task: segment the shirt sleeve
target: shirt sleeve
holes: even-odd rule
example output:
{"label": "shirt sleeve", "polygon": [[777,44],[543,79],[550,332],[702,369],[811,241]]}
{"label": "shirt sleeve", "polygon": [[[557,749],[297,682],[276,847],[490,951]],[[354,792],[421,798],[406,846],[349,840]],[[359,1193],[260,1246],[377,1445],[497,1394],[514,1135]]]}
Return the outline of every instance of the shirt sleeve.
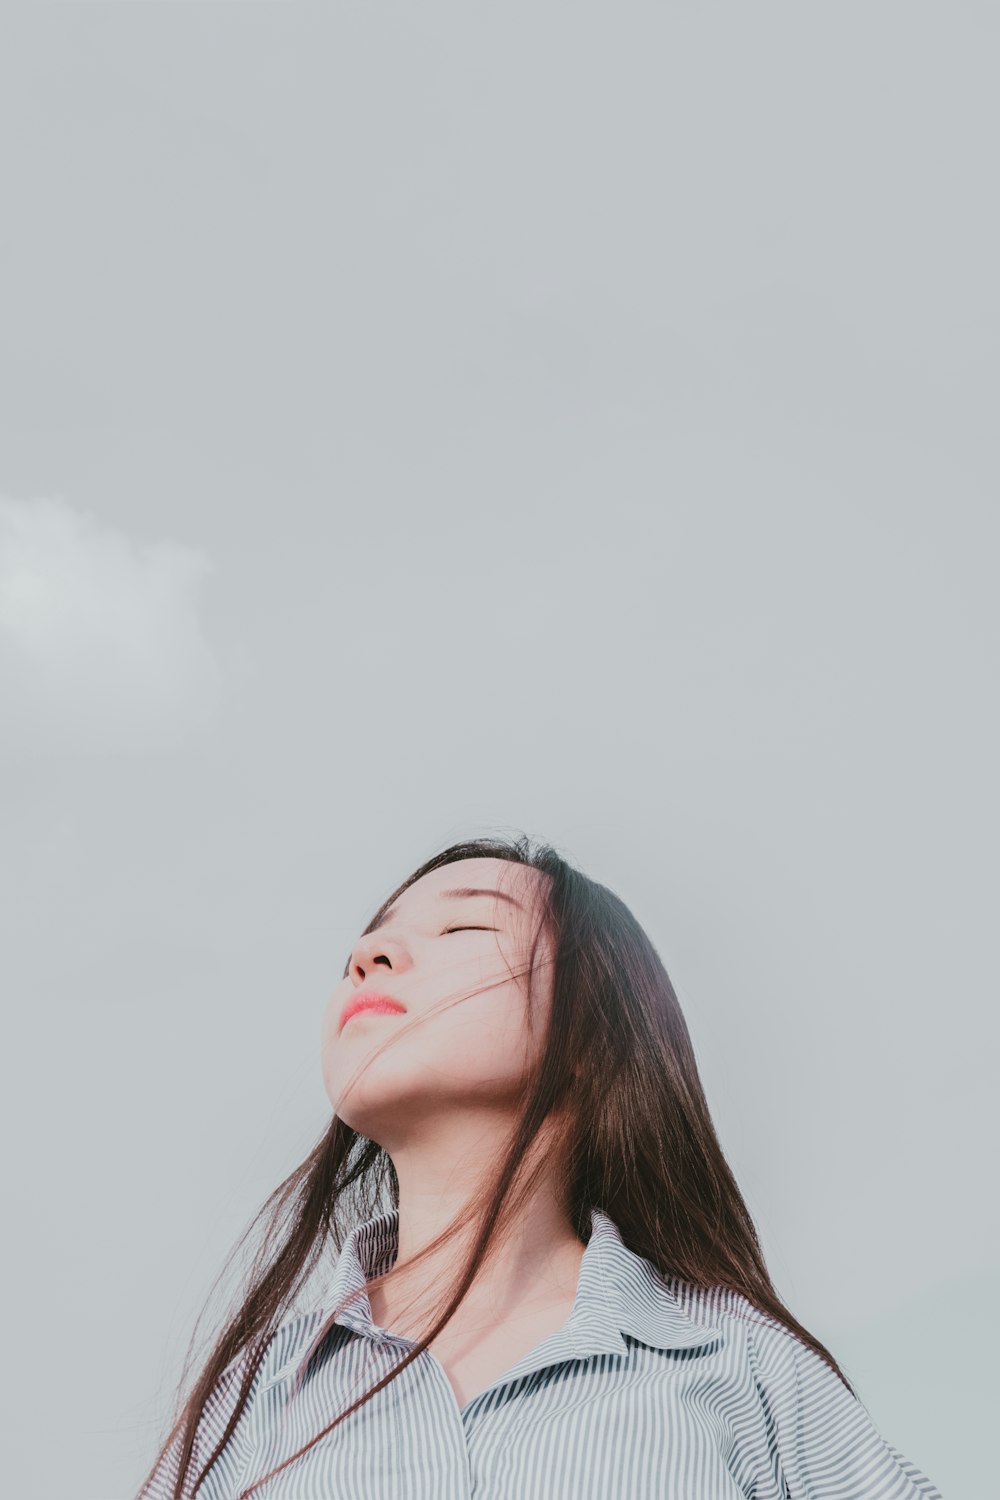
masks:
{"label": "shirt sleeve", "polygon": [[878,1433],[864,1404],[855,1397],[823,1359],[787,1329],[767,1327],[757,1330],[753,1339],[757,1384],[769,1426],[775,1470],[787,1500],[944,1500],[933,1483]]}
{"label": "shirt sleeve", "polygon": [[[221,1437],[237,1404],[242,1379],[250,1354],[245,1350],[223,1371],[208,1398],[196,1432],[193,1452],[182,1493],[186,1500],[191,1496],[198,1475]],[[249,1454],[248,1423],[254,1397],[252,1386],[247,1403],[235,1428],[198,1495],[198,1500],[206,1500],[213,1490],[212,1479],[224,1485],[223,1494],[242,1474]],[[162,1458],[153,1474],[135,1500],[172,1500],[180,1463],[183,1434],[178,1434]],[[261,1377],[258,1369],[255,1385]]]}

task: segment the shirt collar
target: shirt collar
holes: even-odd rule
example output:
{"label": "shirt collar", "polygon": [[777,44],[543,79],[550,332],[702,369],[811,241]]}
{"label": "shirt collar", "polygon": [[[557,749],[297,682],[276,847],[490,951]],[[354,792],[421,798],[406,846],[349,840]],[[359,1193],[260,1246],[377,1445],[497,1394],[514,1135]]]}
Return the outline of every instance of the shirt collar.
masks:
{"label": "shirt collar", "polygon": [[[582,1257],[576,1298],[567,1323],[504,1376],[512,1379],[548,1365],[601,1353],[627,1353],[624,1335],[657,1349],[688,1349],[704,1345],[719,1337],[719,1329],[693,1322],[652,1264],[629,1249],[610,1215],[595,1207],[591,1209],[591,1233]],[[268,1385],[292,1373],[297,1388],[312,1357],[334,1322],[372,1340],[378,1339],[365,1286],[368,1279],[389,1269],[396,1259],[398,1210],[375,1216],[354,1228],[345,1240],[334,1271],[320,1298],[312,1304],[315,1331],[304,1350],[297,1350],[268,1381]],[[361,1294],[333,1321],[330,1315],[337,1304],[353,1290]]]}

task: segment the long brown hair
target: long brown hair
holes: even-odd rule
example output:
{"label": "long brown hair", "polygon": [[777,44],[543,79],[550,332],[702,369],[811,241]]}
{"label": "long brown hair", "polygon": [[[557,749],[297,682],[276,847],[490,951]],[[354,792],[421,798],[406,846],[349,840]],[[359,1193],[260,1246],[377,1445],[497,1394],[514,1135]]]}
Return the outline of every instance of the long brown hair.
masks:
{"label": "long brown hair", "polygon": [[[567,1211],[580,1240],[587,1241],[593,1206],[609,1214],[630,1251],[648,1260],[662,1275],[706,1289],[728,1289],[780,1323],[824,1360],[854,1395],[852,1387],[832,1355],[782,1304],[767,1272],[757,1232],[714,1130],[687,1026],[670,979],[652,942],[619,896],[573,867],[553,847],[522,836],[479,838],[452,844],[419,866],[383,903],[364,930],[370,933],[402,891],[433,869],[467,858],[510,860],[540,872],[540,917],[529,964],[529,996],[538,942],[543,930],[553,938],[552,1013],[539,1063],[531,1077],[506,1155],[467,1212],[420,1254],[428,1254],[473,1218],[480,1226],[463,1268],[435,1323],[398,1365],[289,1458],[240,1493],[241,1500],[293,1462],[416,1359],[448,1322],[547,1163],[559,1162]],[[335,1115],[312,1151],[266,1200],[236,1247],[269,1215],[267,1230],[240,1306],[225,1326],[139,1492],[140,1500],[171,1449],[178,1462],[171,1500],[185,1500],[196,1493],[237,1426],[259,1367],[287,1311],[331,1243],[338,1253],[351,1229],[385,1202],[398,1209],[398,1179],[388,1154]],[[201,1416],[220,1377],[236,1362],[241,1372],[239,1393],[225,1429],[189,1491],[186,1485]],[[528,1174],[525,1169],[542,1126],[560,1121],[551,1146]],[[365,1285],[369,1291],[390,1277],[391,1269]]]}

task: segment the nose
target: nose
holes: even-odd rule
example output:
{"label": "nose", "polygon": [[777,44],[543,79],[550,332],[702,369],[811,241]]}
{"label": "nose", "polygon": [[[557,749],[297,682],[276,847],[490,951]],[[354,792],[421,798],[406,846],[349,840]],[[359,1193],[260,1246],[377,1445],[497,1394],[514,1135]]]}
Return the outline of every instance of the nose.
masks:
{"label": "nose", "polygon": [[348,962],[348,974],[357,983],[363,982],[377,966],[382,965],[392,971],[398,964],[398,954],[394,943],[383,935],[375,933],[361,937],[356,944]]}

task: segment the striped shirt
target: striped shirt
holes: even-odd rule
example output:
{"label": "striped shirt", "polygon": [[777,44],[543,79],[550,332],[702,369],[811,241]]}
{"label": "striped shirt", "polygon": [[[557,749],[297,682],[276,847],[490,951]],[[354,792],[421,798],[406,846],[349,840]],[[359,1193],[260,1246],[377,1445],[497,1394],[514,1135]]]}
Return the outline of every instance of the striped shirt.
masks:
{"label": "striped shirt", "polygon": [[[255,1494],[265,1500],[632,1500],[942,1500],[937,1488],[878,1433],[867,1411],[819,1356],[738,1293],[718,1288],[708,1292],[668,1277],[627,1248],[610,1216],[594,1208],[572,1313],[565,1324],[462,1408],[435,1354],[425,1350],[395,1380]],[[398,1212],[373,1217],[350,1232],[322,1298],[278,1327],[255,1378],[246,1410],[199,1492],[199,1500],[228,1500],[303,1445],[415,1345],[374,1325],[366,1293],[331,1322],[337,1301],[395,1263]],[[218,1440],[236,1403],[246,1352],[222,1372],[199,1426],[189,1487]],[[167,1500],[176,1468],[176,1442],[147,1492],[155,1500]]]}

